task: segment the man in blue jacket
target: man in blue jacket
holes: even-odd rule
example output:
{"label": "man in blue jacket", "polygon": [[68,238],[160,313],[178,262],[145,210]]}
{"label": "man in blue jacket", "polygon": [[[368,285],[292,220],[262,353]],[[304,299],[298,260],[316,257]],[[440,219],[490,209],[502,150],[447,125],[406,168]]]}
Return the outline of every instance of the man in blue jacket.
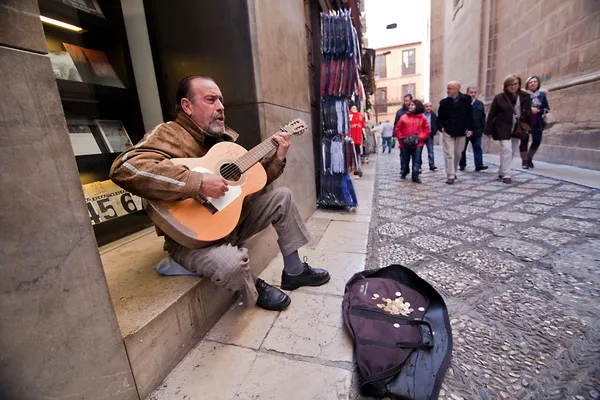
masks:
{"label": "man in blue jacket", "polygon": [[465,146],[466,141],[466,137],[472,135],[473,115],[470,97],[460,92],[461,83],[457,81],[450,81],[447,86],[447,91],[448,97],[440,101],[440,105],[438,111],[438,129],[442,132],[446,174],[447,174],[447,184],[453,184],[457,178],[456,173],[459,161]]}
{"label": "man in blue jacket", "polygon": [[484,133],[486,117],[483,103],[477,99],[478,92],[476,87],[467,87],[467,95],[472,98],[473,121],[472,130],[472,135],[467,137],[464,150],[463,150],[459,165],[461,171],[464,171],[466,167],[466,152],[469,142],[471,143],[474,155],[475,171],[481,171],[489,168],[483,164],[483,154],[481,145],[483,132]]}

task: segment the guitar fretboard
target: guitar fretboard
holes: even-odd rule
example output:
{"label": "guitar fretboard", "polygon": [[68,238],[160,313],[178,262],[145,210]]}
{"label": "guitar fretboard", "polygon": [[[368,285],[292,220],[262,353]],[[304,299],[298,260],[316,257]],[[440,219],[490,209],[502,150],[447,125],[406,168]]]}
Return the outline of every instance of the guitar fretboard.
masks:
{"label": "guitar fretboard", "polygon": [[246,153],[242,156],[235,160],[234,164],[240,169],[242,173],[246,171],[259,161],[266,156],[271,152],[277,148],[277,144],[273,138],[276,135],[273,135],[263,142]]}

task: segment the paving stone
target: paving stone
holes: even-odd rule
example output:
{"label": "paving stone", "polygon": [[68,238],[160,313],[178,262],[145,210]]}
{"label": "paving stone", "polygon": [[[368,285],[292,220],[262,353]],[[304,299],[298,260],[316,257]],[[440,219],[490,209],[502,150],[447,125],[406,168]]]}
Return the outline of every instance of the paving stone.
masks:
{"label": "paving stone", "polygon": [[570,199],[565,198],[561,198],[550,196],[541,195],[539,196],[533,196],[525,200],[525,203],[536,203],[548,205],[552,206],[556,206],[563,205],[572,200]]}
{"label": "paving stone", "polygon": [[377,229],[380,235],[389,236],[395,238],[409,234],[419,231],[419,228],[401,223],[388,223],[378,227]]}
{"label": "paving stone", "polygon": [[545,248],[528,242],[513,238],[499,238],[490,242],[489,246],[523,259],[528,260],[538,260],[550,252]]}
{"label": "paving stone", "polygon": [[447,227],[443,227],[439,229],[436,229],[436,233],[440,233],[446,235],[451,238],[457,239],[471,243],[477,242],[487,238],[492,235],[487,232],[480,230],[464,225],[457,224]]}
{"label": "paving stone", "polygon": [[504,186],[496,185],[485,185],[485,184],[478,187],[478,190],[482,191],[491,192],[496,192],[501,190],[504,189]]}
{"label": "paving stone", "polygon": [[510,204],[510,202],[499,200],[485,198],[481,199],[478,199],[470,204],[481,207],[490,208],[492,209],[504,207]]}
{"label": "paving stone", "polygon": [[513,228],[514,224],[505,221],[483,218],[478,218],[465,223],[479,227],[488,229],[494,232],[498,232],[503,230]]}
{"label": "paving stone", "polygon": [[[562,198],[567,199],[574,199],[582,197],[585,193],[574,191],[566,191],[550,190],[545,192],[545,195],[549,196]],[[556,189],[560,189],[558,188],[553,188]]]}
{"label": "paving stone", "polygon": [[315,247],[318,243],[322,237],[325,232],[331,221],[330,219],[318,218],[313,217],[307,221],[306,226],[309,231],[311,236],[311,241],[304,247],[311,249]]}
{"label": "paving stone", "polygon": [[490,194],[487,198],[496,200],[507,201],[514,201],[522,199],[526,196],[525,195],[513,193],[501,192],[503,193],[495,193],[491,195]]}
{"label": "paving stone", "polygon": [[425,213],[433,209],[432,208],[432,207],[427,204],[424,200],[423,203],[404,203],[398,204],[396,205],[398,209],[405,211],[416,213]]}
{"label": "paving stone", "polygon": [[540,215],[545,214],[549,212],[556,207],[537,203],[522,203],[514,205],[514,209],[522,211],[527,213]]}
{"label": "paving stone", "polygon": [[585,200],[587,201],[582,201],[574,205],[575,207],[582,208],[590,208],[600,210],[600,201],[590,200]]}
{"label": "paving stone", "polygon": [[505,191],[507,193],[513,193],[518,194],[531,195],[538,192],[540,190],[536,189],[531,189],[516,187],[512,188],[510,188]]}
{"label": "paving stone", "polygon": [[569,184],[564,184],[555,188],[558,190],[571,191],[576,192],[589,193],[593,191],[593,189],[577,185]]}
{"label": "paving stone", "polygon": [[557,185],[561,183],[561,181],[554,179],[550,178],[536,177],[535,179],[530,182],[535,183],[554,185]]}
{"label": "paving stone", "polygon": [[526,183],[519,186],[520,188],[533,189],[548,189],[554,186],[553,184],[547,183]]}
{"label": "paving stone", "polygon": [[341,248],[348,252],[366,253],[365,249],[368,237],[368,223],[337,221],[332,221],[323,235],[321,240],[315,249],[318,250],[332,250],[337,251]]}
{"label": "paving stone", "polygon": [[418,216],[411,217],[403,220],[402,223],[412,225],[421,229],[425,229],[437,226],[445,223],[446,221],[422,215],[416,215]]}
{"label": "paving stone", "polygon": [[380,208],[378,214],[380,218],[387,219],[394,221],[399,221],[413,214],[410,212],[394,208],[384,207],[385,208]]}
{"label": "paving stone", "polygon": [[423,235],[418,237],[411,240],[412,243],[422,248],[433,252],[440,253],[445,251],[451,248],[463,244],[459,241],[455,240],[436,235]]}
{"label": "paving stone", "polygon": [[341,310],[341,297],[335,297],[304,293],[295,291],[291,293],[291,304],[285,311],[280,314],[263,343],[262,348],[288,354],[292,354],[316,358],[328,361],[339,361],[352,362],[352,343],[343,326]]}
{"label": "paving stone", "polygon": [[277,316],[277,313],[267,311],[257,307],[251,308],[246,307],[240,303],[236,303],[216,324],[207,335],[206,339],[222,343],[235,345],[254,349],[258,350]]}
{"label": "paving stone", "polygon": [[488,208],[473,206],[469,204],[462,204],[464,205],[459,205],[450,207],[450,209],[458,211],[467,215],[475,214],[484,213],[488,212]]}
{"label": "paving stone", "polygon": [[458,192],[461,196],[476,197],[480,197],[486,195],[487,195],[486,192],[479,191],[474,189],[470,189],[468,190],[462,190]]}
{"label": "paving stone", "polygon": [[447,220],[455,221],[464,219],[464,215],[462,213],[451,210],[447,210],[443,209],[445,210],[440,210],[430,213],[429,215],[436,218],[439,218]]}
{"label": "paving stone", "polygon": [[524,213],[514,212],[506,212],[495,212],[490,214],[489,217],[498,220],[502,221],[519,222],[526,222],[536,217],[533,215]]}
{"label": "paving stone", "polygon": [[493,276],[504,278],[517,273],[523,266],[522,264],[495,254],[487,250],[481,249],[475,250],[458,251],[452,258],[455,260],[463,263],[469,267]]}
{"label": "paving stone", "polygon": [[440,289],[448,295],[457,296],[483,283],[483,280],[476,274],[466,269],[459,265],[452,265],[442,261],[437,260],[426,263],[418,268],[418,272],[420,276],[434,286],[435,288]]}
{"label": "paving stone", "polygon": [[221,344],[204,340],[199,343],[169,375],[161,385],[154,392],[149,395],[148,400],[177,400],[196,399],[200,396],[205,399],[228,400],[234,397],[238,388],[242,383],[247,374],[253,369],[253,364],[257,356],[256,352],[241,347]]}
{"label": "paving stone", "polygon": [[597,221],[600,220],[600,210],[581,208],[569,208],[561,210],[559,214],[564,216],[577,218],[584,219],[588,219]]}
{"label": "paving stone", "polygon": [[547,219],[540,222],[540,225],[550,228],[569,231],[573,231],[583,233],[588,233],[593,232],[597,228],[596,224],[589,222],[569,219],[567,218],[558,218],[552,217]]}
{"label": "paving stone", "polygon": [[555,231],[549,229],[537,227],[530,227],[520,232],[521,236],[527,239],[534,241],[538,241],[546,243],[555,246],[560,246],[565,244],[575,239],[576,236],[568,233]]}
{"label": "paving stone", "polygon": [[399,264],[407,267],[417,261],[427,258],[425,254],[412,248],[408,248],[402,245],[390,243],[386,243],[381,245],[379,253],[379,266],[384,267],[393,264]]}
{"label": "paving stone", "polygon": [[[352,372],[339,368],[325,366],[307,362],[291,360],[283,357],[269,354],[259,354],[250,371],[238,389],[234,399],[244,400],[251,399],[304,399],[337,400],[351,391]],[[196,396],[191,398],[200,398]]]}

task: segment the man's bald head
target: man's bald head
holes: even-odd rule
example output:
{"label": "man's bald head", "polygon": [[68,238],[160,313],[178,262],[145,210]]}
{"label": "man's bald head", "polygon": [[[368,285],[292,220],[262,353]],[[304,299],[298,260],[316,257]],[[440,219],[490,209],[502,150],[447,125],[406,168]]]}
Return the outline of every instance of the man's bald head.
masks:
{"label": "man's bald head", "polygon": [[458,81],[450,81],[447,86],[447,93],[449,97],[456,98],[458,95],[459,91],[461,87],[461,83]]}

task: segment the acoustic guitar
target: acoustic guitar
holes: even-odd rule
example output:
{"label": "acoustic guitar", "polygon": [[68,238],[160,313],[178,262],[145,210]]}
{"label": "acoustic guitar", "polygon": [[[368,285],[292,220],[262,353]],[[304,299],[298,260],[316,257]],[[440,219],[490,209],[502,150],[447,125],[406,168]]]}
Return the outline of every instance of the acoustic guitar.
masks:
{"label": "acoustic guitar", "polygon": [[[277,144],[273,138],[275,134],[249,151],[234,142],[220,142],[211,147],[205,156],[198,158],[175,158],[170,160],[177,165],[184,165],[193,171],[218,175],[227,180],[229,189],[223,197],[217,198],[185,199],[178,201],[169,201],[151,200],[145,201],[145,209],[157,227],[178,243],[189,248],[202,248],[222,239],[231,233],[238,224],[241,214],[243,203],[246,197],[263,189],[267,180],[266,171],[259,161],[277,148]],[[306,123],[300,119],[296,119],[281,128],[279,132],[287,132],[293,135],[300,135],[308,129]]]}

